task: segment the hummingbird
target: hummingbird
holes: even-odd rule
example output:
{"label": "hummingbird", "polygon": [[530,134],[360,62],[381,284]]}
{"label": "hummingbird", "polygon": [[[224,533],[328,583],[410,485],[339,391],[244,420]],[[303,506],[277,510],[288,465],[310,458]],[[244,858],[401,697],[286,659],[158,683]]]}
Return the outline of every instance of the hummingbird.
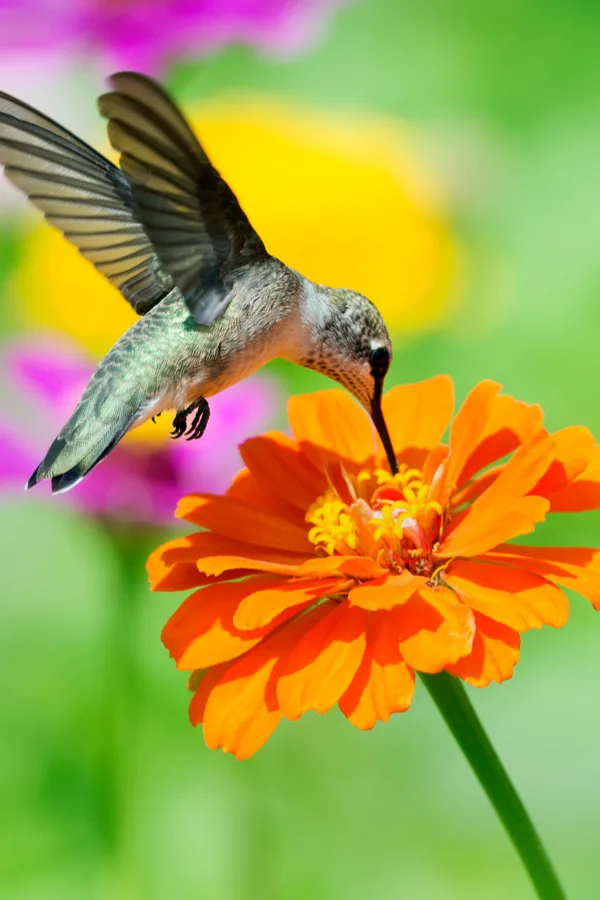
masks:
{"label": "hummingbird", "polygon": [[130,429],[168,410],[175,410],[172,436],[198,440],[204,432],[210,415],[208,400],[277,356],[325,374],[350,391],[370,413],[394,472],[398,468],[381,408],[382,385],[391,361],[391,342],[381,314],[370,300],[356,291],[317,285],[270,254],[228,185],[216,170],[178,107],[156,81],[135,72],[121,72],[109,78],[110,91],[99,98],[99,111],[108,121],[109,142],[119,155],[118,167],[62,126],[21,101],[0,91],[0,160],[6,176],[119,291],[140,317],[108,351],[92,376],[72,414],[26,485],[27,490],[47,478],[55,495],[73,487],[112,451]]}

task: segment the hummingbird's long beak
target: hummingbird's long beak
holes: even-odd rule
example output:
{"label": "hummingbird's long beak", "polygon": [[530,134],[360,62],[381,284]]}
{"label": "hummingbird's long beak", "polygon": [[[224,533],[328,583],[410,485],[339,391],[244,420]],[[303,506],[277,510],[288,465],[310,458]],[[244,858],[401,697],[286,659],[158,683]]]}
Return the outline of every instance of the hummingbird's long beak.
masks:
{"label": "hummingbird's long beak", "polygon": [[381,406],[381,401],[383,386],[383,378],[376,378],[375,383],[375,392],[371,404],[371,417],[382,442],[392,474],[398,473],[398,465]]}

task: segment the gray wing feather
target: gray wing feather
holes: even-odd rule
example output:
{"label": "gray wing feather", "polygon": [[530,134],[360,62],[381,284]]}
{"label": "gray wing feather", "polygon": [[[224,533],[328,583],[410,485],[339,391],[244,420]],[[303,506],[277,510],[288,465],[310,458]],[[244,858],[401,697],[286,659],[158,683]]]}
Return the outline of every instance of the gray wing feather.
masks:
{"label": "gray wing feather", "polygon": [[146,231],[164,266],[183,295],[188,307],[197,321],[208,325],[223,314],[229,302],[233,277],[242,267],[266,258],[267,252],[261,239],[254,230],[232,191],[214,167],[179,110],[157,84],[145,76],[126,72],[113,75],[110,81],[114,91],[99,98],[100,111],[109,120],[108,131],[110,142],[120,154],[120,166],[130,183],[138,212]]}
{"label": "gray wing feather", "polygon": [[172,279],[161,265],[135,210],[135,203],[129,181],[118,168],[74,135],[31,107],[0,91],[0,161],[9,180],[26,194],[33,204],[44,213],[47,220],[61,231],[97,269],[117,287],[136,312],[143,316],[173,288]]}

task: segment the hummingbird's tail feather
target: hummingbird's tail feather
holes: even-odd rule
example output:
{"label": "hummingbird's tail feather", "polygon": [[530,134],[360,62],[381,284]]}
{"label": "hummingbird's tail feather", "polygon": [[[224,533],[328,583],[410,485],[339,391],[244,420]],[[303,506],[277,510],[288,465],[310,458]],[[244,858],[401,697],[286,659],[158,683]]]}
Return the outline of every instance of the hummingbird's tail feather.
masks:
{"label": "hummingbird's tail feather", "polygon": [[52,493],[57,494],[64,493],[69,490],[77,484],[97,465],[110,453],[123,437],[127,430],[127,426],[115,435],[98,456],[94,449],[87,457],[67,471],[60,475],[56,475],[52,477],[51,484]]}
{"label": "hummingbird's tail feather", "polygon": [[113,450],[136,420],[139,410],[138,406],[129,410],[128,415],[115,420],[111,428],[106,428],[99,433],[89,427],[84,432],[88,437],[88,441],[80,440],[75,446],[68,440],[68,435],[76,430],[78,425],[77,419],[86,415],[87,410],[80,405],[52,444],[43,460],[27,482],[26,489],[31,489],[41,481],[50,478],[53,494],[64,493],[76,485]]}
{"label": "hummingbird's tail feather", "polygon": [[51,479],[53,494],[69,490],[110,453],[130,428],[144,420],[160,405],[162,394],[162,352],[168,358],[168,342],[165,349],[165,341],[170,331],[152,322],[162,316],[153,309],[148,315],[134,324],[108,353],[91,377],[76,408],[48,450],[46,455],[27,483],[26,488],[30,489],[44,479]]}

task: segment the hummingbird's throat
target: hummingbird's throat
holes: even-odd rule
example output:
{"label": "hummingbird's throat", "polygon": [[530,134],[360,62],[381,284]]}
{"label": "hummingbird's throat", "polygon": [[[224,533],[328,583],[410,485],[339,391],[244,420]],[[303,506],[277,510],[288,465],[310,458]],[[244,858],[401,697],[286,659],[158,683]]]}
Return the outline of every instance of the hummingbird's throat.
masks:
{"label": "hummingbird's throat", "polygon": [[351,493],[350,503],[342,498],[333,486],[311,506],[306,515],[306,520],[311,526],[308,537],[315,546],[328,555],[372,557],[383,567],[397,574],[406,569],[414,574],[430,577],[438,566],[435,556],[445,526],[449,520],[449,498],[445,486],[445,465],[441,464],[430,484],[424,483],[421,471],[402,464],[395,475],[383,470],[362,470],[354,478],[344,473],[345,485]]}

